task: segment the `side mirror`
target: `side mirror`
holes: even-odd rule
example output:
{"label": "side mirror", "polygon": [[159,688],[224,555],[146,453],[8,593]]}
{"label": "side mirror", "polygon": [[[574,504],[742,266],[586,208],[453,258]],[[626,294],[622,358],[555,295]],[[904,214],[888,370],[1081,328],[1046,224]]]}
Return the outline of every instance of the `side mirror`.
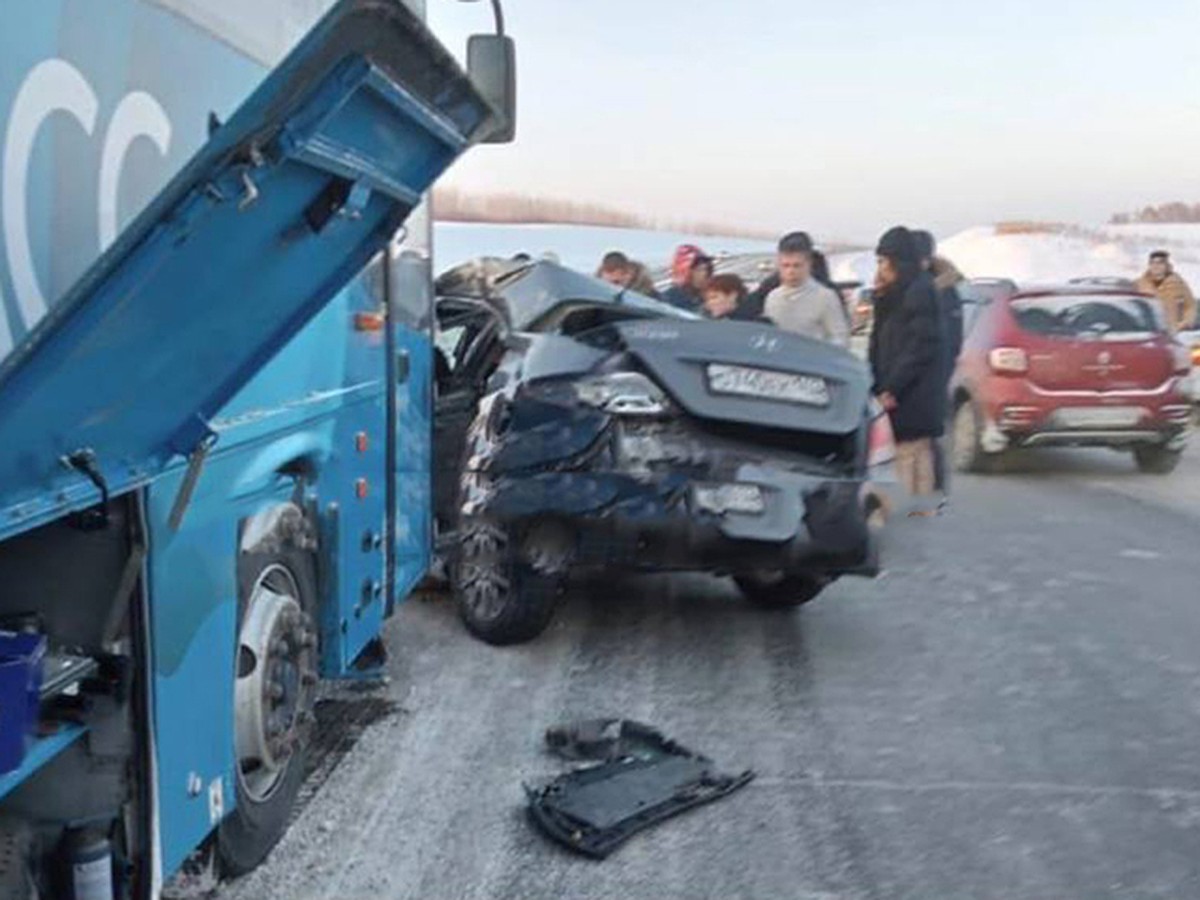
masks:
{"label": "side mirror", "polygon": [[497,118],[494,127],[482,138],[482,142],[491,144],[508,143],[514,141],[516,126],[516,58],[514,41],[506,35],[496,34],[479,34],[469,37],[467,52],[468,73],[475,87],[493,108]]}

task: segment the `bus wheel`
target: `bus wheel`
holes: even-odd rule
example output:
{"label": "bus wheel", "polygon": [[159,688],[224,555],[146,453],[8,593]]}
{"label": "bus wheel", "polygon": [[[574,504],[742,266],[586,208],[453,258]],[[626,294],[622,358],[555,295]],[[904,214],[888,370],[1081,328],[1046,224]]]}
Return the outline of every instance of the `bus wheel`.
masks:
{"label": "bus wheel", "polygon": [[237,655],[235,698],[235,746],[237,758],[236,807],[219,827],[217,847],[223,873],[232,877],[247,873],[261,862],[286,831],[291,811],[305,775],[305,757],[314,722],[313,709],[317,678],[317,633],[313,620],[317,594],[312,555],[283,547],[274,552],[243,554],[241,570],[248,575],[243,584]]}

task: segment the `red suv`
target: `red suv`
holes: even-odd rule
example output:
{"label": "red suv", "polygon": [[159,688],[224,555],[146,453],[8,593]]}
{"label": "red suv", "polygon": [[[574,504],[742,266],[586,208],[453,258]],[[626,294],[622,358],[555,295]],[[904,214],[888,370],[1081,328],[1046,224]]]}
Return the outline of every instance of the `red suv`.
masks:
{"label": "red suv", "polygon": [[1130,449],[1141,471],[1166,475],[1176,467],[1185,442],[1191,411],[1182,386],[1191,365],[1187,352],[1165,331],[1156,299],[1102,283],[1083,282],[1053,287],[991,291],[974,310],[952,384],[954,461],[958,471],[994,470],[1011,449],[1038,446],[1105,446]]}

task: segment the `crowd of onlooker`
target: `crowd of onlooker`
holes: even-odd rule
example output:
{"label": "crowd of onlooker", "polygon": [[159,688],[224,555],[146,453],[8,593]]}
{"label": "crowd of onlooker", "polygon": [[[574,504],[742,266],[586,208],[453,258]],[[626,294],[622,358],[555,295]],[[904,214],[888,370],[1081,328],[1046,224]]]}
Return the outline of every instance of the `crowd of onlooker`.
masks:
{"label": "crowd of onlooker", "polygon": [[[938,254],[932,233],[895,226],[881,237],[876,248],[877,265],[870,296],[872,320],[868,356],[877,401],[889,415],[896,439],[898,476],[915,497],[939,499],[917,506],[916,515],[931,514],[944,506],[947,486],[946,454],[941,440],[947,418],[948,388],[963,341],[962,301],[957,287],[965,278],[951,262]],[[659,291],[645,266],[616,251],[604,255],[596,275],[611,283],[713,319],[761,321],[812,339],[848,347],[853,314],[830,276],[827,261],[805,232],[788,233],[778,242],[775,270],[750,289],[738,274],[716,271],[716,260],[692,244],[678,247],[671,262],[669,286]],[[1165,326],[1173,333],[1195,325],[1198,304],[1188,286],[1172,268],[1166,251],[1155,251],[1136,289],[1160,299]]]}
{"label": "crowd of onlooker", "polygon": [[[897,444],[897,471],[901,480],[916,498],[942,497],[942,502],[916,507],[917,515],[931,514],[945,504],[946,462],[940,439],[945,429],[947,388],[962,341],[962,310],[957,285],[963,278],[950,262],[938,256],[932,234],[897,226],[884,234],[877,245],[877,267],[872,292],[873,319],[868,356],[877,400],[890,417]],[[737,274],[716,272],[716,261],[692,244],[678,247],[671,265],[671,284],[659,293],[643,265],[618,252],[607,253],[596,274],[610,283],[712,318],[769,322],[786,331],[847,348],[849,344],[852,314],[830,276],[827,261],[806,233],[799,231],[786,234],[778,243],[775,270],[751,290]]]}

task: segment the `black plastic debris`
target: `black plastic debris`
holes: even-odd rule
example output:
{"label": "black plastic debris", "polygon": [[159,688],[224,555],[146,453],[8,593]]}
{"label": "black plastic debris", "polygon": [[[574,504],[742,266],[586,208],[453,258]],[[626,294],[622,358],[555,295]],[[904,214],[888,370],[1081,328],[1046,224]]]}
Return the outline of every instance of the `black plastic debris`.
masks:
{"label": "black plastic debris", "polygon": [[712,761],[674,742],[650,726],[622,719],[592,719],[549,728],[545,740],[550,751],[568,760],[593,762],[536,787],[526,786],[530,817],[547,835],[572,850],[594,858],[605,858],[635,833],[692,808],[722,798],[749,783],[756,775],[751,769],[733,775],[718,771]]}

